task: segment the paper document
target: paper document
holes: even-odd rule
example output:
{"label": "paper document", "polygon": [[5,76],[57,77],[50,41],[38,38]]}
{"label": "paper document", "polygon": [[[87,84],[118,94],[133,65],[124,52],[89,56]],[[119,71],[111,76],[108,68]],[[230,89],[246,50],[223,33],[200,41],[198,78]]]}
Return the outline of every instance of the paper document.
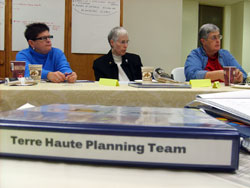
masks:
{"label": "paper document", "polygon": [[250,99],[213,99],[199,100],[198,98],[198,101],[211,106],[232,114],[248,120],[250,121]]}
{"label": "paper document", "polygon": [[246,90],[243,91],[227,92],[208,94],[202,94],[197,96],[195,101],[206,105],[220,110],[229,114],[231,114],[236,117],[245,122],[249,122],[250,125],[250,91]]}

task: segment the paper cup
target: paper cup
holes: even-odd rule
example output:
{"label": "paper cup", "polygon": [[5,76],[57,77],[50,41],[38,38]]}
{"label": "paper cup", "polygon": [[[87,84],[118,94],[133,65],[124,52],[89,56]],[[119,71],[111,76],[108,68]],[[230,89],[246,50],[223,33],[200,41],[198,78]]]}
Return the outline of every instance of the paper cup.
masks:
{"label": "paper cup", "polygon": [[11,61],[11,65],[12,77],[17,78],[24,77],[25,71],[25,66],[26,62],[24,61]]}
{"label": "paper cup", "polygon": [[234,83],[234,79],[236,70],[236,67],[232,66],[225,66],[223,67],[224,73],[224,80],[225,86],[229,86]]}
{"label": "paper cup", "polygon": [[34,64],[29,64],[30,77],[35,81],[38,82],[42,81],[41,80],[42,65]]}
{"label": "paper cup", "polygon": [[142,82],[145,83],[152,83],[152,76],[154,68],[152,67],[141,67],[142,73]]}

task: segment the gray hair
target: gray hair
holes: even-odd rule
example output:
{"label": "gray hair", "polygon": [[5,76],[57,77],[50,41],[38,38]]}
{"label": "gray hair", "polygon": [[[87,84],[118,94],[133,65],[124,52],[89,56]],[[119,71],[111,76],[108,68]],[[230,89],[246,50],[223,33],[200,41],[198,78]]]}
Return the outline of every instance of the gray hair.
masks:
{"label": "gray hair", "polygon": [[210,32],[214,32],[219,31],[220,33],[220,30],[216,25],[212,24],[205,24],[201,26],[199,32],[199,41],[201,45],[202,45],[200,41],[200,39],[207,39]]}
{"label": "gray hair", "polygon": [[115,42],[118,40],[119,36],[124,35],[128,35],[128,34],[127,30],[122,27],[118,27],[120,26],[116,27],[115,27],[109,32],[108,37],[108,41],[110,45],[111,47],[111,45],[110,41],[113,40]]}

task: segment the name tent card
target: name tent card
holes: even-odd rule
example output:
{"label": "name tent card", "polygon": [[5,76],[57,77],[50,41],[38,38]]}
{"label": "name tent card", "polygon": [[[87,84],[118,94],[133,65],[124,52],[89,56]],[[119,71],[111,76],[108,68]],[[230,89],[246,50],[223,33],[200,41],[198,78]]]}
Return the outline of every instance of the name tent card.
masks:
{"label": "name tent card", "polygon": [[196,87],[210,87],[211,85],[211,80],[209,79],[192,79],[194,80],[190,80],[190,85],[193,87],[191,88]]}
{"label": "name tent card", "polygon": [[100,85],[109,86],[119,86],[119,83],[117,79],[112,79],[104,78],[100,78],[99,83]]}

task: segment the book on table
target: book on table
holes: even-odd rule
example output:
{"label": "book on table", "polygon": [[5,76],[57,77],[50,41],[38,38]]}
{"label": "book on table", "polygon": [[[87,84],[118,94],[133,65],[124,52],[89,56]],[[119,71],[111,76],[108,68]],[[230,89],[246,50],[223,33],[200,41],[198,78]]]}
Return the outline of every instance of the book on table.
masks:
{"label": "book on table", "polygon": [[119,165],[168,168],[180,168],[212,170],[225,170],[232,171],[238,169],[239,155],[239,135],[236,129],[198,110],[181,108],[139,107],[111,106],[68,104],[54,104],[20,110],[8,111],[0,113],[0,156],[24,158],[80,162],[86,163]]}

